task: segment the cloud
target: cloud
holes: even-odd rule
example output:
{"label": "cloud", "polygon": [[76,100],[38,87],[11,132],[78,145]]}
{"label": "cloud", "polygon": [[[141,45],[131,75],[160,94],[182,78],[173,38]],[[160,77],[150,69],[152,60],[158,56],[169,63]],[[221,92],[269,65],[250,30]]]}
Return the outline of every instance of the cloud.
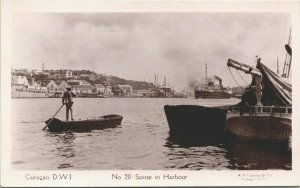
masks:
{"label": "cloud", "polygon": [[290,24],[289,19],[289,14],[281,13],[51,13],[47,14],[34,13],[30,14],[16,14],[13,19],[12,36],[12,66],[17,68],[40,69],[42,58],[48,69],[90,69],[100,73],[104,73],[123,77],[128,79],[153,81],[156,74],[162,82],[164,75],[169,78],[170,84],[178,88],[185,88],[191,83],[196,81],[200,82],[204,75],[204,63],[208,64],[209,75],[219,75],[223,80],[224,85],[235,85],[226,66],[227,59],[232,58],[245,63],[253,63],[256,55],[260,55],[265,63],[272,68],[276,67],[276,61],[277,55],[283,62],[284,54],[284,45],[287,41]]}

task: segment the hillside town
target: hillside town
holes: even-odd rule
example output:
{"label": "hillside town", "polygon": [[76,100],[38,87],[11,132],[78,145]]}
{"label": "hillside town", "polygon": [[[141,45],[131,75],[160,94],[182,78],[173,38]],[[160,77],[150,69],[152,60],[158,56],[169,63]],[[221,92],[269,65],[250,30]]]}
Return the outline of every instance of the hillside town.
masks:
{"label": "hillside town", "polygon": [[159,84],[156,79],[156,76],[154,83],[151,83],[143,81],[135,81],[122,79],[117,77],[100,74],[87,70],[42,70],[42,71],[22,69],[13,69],[12,72],[11,82],[12,96],[14,98],[47,97],[61,97],[66,88],[70,87],[73,93],[78,97],[104,98],[109,97],[174,97],[175,93],[173,88],[168,86],[165,79],[163,84]]}

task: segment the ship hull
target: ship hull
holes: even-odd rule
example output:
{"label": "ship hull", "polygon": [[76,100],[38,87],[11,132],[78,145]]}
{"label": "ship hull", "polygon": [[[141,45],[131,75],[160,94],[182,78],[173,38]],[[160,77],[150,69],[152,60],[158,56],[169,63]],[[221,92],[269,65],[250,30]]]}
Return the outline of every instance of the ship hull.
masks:
{"label": "ship hull", "polygon": [[202,106],[192,105],[165,105],[164,108],[170,130],[171,135],[186,135],[195,136],[199,138],[203,138],[205,140],[209,139],[210,140],[220,139],[224,132],[225,123],[226,119],[226,108],[223,109],[206,107]]}
{"label": "ship hull", "polygon": [[62,121],[58,119],[54,118],[53,120],[50,119],[45,122],[48,126],[48,130],[51,132],[73,131],[76,132],[84,132],[93,130],[97,130],[107,128],[111,128],[116,127],[121,124],[123,118],[121,115],[109,114],[111,115],[106,115],[101,117],[98,119],[81,120],[73,121]]}
{"label": "ship hull", "polygon": [[235,136],[240,138],[252,140],[258,140],[281,141],[286,141],[290,139],[291,133],[291,114],[284,114],[272,115],[265,113],[258,114],[254,115],[249,114],[245,114],[241,116],[240,114],[235,113],[233,114],[228,114],[226,122],[225,129]]}
{"label": "ship hull", "polygon": [[232,96],[232,94],[227,93],[220,91],[199,91],[197,90],[194,92],[195,96],[196,99],[200,98],[209,99],[222,99],[231,98]]}

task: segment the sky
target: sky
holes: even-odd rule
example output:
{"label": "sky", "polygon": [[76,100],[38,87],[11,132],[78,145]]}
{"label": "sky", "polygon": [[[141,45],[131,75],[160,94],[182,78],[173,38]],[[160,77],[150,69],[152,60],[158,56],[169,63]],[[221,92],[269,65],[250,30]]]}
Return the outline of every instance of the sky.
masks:
{"label": "sky", "polygon": [[[12,21],[11,60],[12,68],[24,68],[41,70],[43,61],[46,69],[92,70],[98,73],[116,76],[132,80],[154,82],[155,74],[159,82],[163,83],[163,77],[166,76],[169,84],[179,91],[185,88],[192,89],[194,83],[201,83],[205,78],[205,62],[207,66],[208,76],[216,75],[222,78],[224,86],[237,87],[226,65],[228,58],[254,66],[256,54],[260,56],[263,63],[276,72],[278,56],[280,72],[282,68],[286,53],[284,47],[288,40],[290,28],[290,15],[286,13],[23,13],[14,15]],[[250,83],[251,76],[240,73],[243,79],[232,69],[233,74],[240,85]]]}

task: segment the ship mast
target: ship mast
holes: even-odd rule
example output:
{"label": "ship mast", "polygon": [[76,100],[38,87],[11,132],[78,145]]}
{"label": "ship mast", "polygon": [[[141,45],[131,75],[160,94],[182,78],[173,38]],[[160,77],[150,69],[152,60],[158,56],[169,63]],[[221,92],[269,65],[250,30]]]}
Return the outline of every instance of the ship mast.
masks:
{"label": "ship mast", "polygon": [[205,85],[207,85],[207,64],[205,62]]}
{"label": "ship mast", "polygon": [[279,70],[278,57],[277,58],[277,73],[279,76]]}
{"label": "ship mast", "polygon": [[44,74],[44,63],[42,59],[43,64],[42,62],[42,81],[41,85],[44,86],[44,78],[43,80]]}
{"label": "ship mast", "polygon": [[292,50],[290,46],[291,44],[291,28],[290,30],[288,42],[289,43],[285,45],[286,51],[287,51],[286,53],[284,65],[282,76],[282,77],[287,78],[289,78],[290,74],[291,63],[292,57]]}
{"label": "ship mast", "polygon": [[164,90],[165,94],[164,92],[165,96],[166,98],[167,96],[167,92],[166,87],[167,89],[167,83],[166,76],[164,76]]}

